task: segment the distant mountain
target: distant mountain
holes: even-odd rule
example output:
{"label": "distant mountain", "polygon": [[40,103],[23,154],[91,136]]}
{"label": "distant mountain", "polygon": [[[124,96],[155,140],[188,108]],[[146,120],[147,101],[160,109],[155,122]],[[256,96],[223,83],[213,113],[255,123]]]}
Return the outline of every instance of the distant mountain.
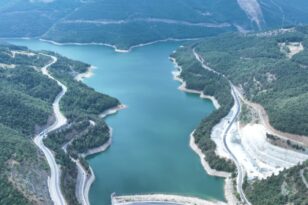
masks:
{"label": "distant mountain", "polygon": [[298,0],[292,1],[292,5],[286,0],[253,0],[249,1],[239,0],[221,0],[217,1],[209,0],[157,0],[153,1],[143,0],[96,0],[86,1],[68,0],[64,1],[56,0],[0,0],[0,27],[0,37],[37,37],[59,42],[100,43],[112,44],[122,49],[127,49],[132,46],[153,41],[171,39],[197,38],[215,35],[219,33],[238,30],[243,31],[263,29],[304,23],[308,22],[308,3],[304,0]]}

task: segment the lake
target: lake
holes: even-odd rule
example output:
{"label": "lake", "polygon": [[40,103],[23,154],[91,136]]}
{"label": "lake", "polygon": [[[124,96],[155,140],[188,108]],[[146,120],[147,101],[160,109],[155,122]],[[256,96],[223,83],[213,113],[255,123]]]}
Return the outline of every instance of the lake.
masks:
{"label": "lake", "polygon": [[86,84],[100,92],[105,93],[117,98],[129,108],[109,117],[106,120],[109,126],[113,128],[112,145],[106,152],[98,154],[87,159],[94,171],[96,179],[91,188],[89,197],[92,205],[110,204],[110,195],[114,192],[118,195],[157,193],[164,193],[185,195],[208,199],[225,200],[223,188],[224,179],[207,175],[202,166],[198,156],[189,148],[189,135],[198,125],[200,121],[215,109],[210,100],[203,100],[196,95],[184,93],[178,90],[179,83],[173,80],[172,73],[174,66],[167,57],[181,44],[172,42],[160,43],[135,49],[129,53],[117,53],[112,49],[107,47],[90,45],[84,46],[69,45],[65,46],[58,46],[36,40],[9,40],[14,44],[27,46],[34,50],[51,50],[73,59],[83,61],[96,67],[93,77],[85,80]]}

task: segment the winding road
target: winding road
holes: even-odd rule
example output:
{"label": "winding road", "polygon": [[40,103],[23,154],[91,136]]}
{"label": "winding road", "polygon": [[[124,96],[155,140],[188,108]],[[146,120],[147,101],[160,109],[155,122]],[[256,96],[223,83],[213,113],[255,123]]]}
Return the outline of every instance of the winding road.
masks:
{"label": "winding road", "polygon": [[[61,170],[59,166],[56,162],[55,158],[51,150],[46,147],[43,142],[43,139],[46,138],[48,133],[55,130],[59,128],[67,123],[67,119],[60,110],[60,101],[67,91],[67,87],[55,78],[48,72],[48,68],[52,65],[57,62],[57,57],[41,53],[40,54],[51,58],[51,62],[41,68],[42,73],[48,77],[56,82],[62,89],[60,93],[56,97],[52,105],[55,118],[55,122],[44,130],[39,134],[34,137],[34,142],[38,147],[44,154],[50,167],[50,176],[48,179],[48,183],[50,195],[55,205],[66,205],[67,203],[61,191]],[[193,48],[193,52],[197,60],[201,63],[202,67],[208,70],[224,77],[230,84],[231,88],[231,92],[234,99],[235,105],[237,109],[224,133],[223,140],[224,138],[224,145],[229,153],[232,159],[235,163],[237,167],[238,171],[237,182],[237,189],[239,193],[241,198],[246,204],[250,204],[245,195],[242,189],[242,186],[244,177],[244,173],[236,157],[229,148],[227,143],[226,138],[232,125],[237,119],[240,112],[240,103],[239,98],[236,93],[234,89],[234,85],[222,74],[212,69],[205,65],[204,60]],[[88,204],[88,200],[87,197],[82,197],[83,204]],[[85,184],[84,179],[87,177],[83,177],[81,184]],[[85,173],[82,174],[85,175]]]}
{"label": "winding road", "polygon": [[57,82],[57,83],[62,89],[60,93],[56,97],[52,105],[53,110],[55,118],[55,122],[44,130],[39,134],[34,137],[34,142],[38,147],[44,154],[46,158],[50,168],[50,176],[48,180],[49,191],[51,198],[56,205],[66,205],[67,203],[61,191],[61,170],[59,166],[56,162],[55,158],[51,150],[46,147],[43,142],[43,139],[46,138],[48,133],[59,128],[67,123],[67,119],[61,112],[59,103],[61,99],[65,94],[67,90],[67,87],[59,81],[49,74],[48,69],[50,66],[57,62],[57,57],[41,53],[40,54],[51,58],[51,62],[41,68],[42,73],[47,76],[51,79]]}
{"label": "winding road", "polygon": [[245,174],[238,160],[228,145],[227,140],[227,136],[233,124],[237,121],[240,111],[241,106],[240,102],[239,97],[235,91],[235,87],[232,83],[225,75],[218,72],[212,69],[205,64],[205,60],[193,49],[193,53],[195,57],[201,64],[203,68],[223,77],[224,78],[228,81],[231,87],[231,93],[234,99],[234,105],[236,108],[236,110],[223,134],[223,138],[224,146],[234,162],[236,166],[238,171],[237,180],[237,191],[239,192],[241,199],[244,203],[249,205],[251,204],[246,197],[246,196],[242,188]]}

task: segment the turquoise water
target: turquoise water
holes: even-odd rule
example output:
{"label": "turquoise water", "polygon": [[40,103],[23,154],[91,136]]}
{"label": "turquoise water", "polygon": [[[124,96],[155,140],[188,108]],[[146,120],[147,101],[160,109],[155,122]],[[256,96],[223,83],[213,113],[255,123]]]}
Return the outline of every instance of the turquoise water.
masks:
{"label": "turquoise water", "polygon": [[95,173],[96,179],[90,190],[90,201],[92,205],[110,204],[110,194],[114,192],[118,195],[154,193],[164,193],[189,195],[209,199],[224,200],[223,187],[223,179],[207,175],[203,169],[198,157],[189,147],[189,134],[197,126],[201,119],[213,111],[214,107],[209,100],[201,100],[198,96],[184,93],[178,90],[179,83],[173,80],[171,73],[175,66],[167,59],[169,55],[180,43],[162,43],[135,49],[130,53],[116,53],[110,48],[99,46],[57,46],[34,40],[15,40],[11,43],[23,45],[35,50],[50,50],[55,51],[63,55],[89,63],[97,67],[92,78],[86,79],[85,83],[99,91],[115,97],[129,107],[106,119],[107,123],[113,128],[113,144],[107,151],[89,158],[88,160]]}

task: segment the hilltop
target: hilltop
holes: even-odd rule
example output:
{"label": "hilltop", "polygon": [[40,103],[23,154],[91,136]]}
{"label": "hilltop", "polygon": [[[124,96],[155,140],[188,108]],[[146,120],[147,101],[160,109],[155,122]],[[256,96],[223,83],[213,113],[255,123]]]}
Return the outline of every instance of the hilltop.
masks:
{"label": "hilltop", "polygon": [[172,39],[184,39],[199,38],[216,35],[220,33],[234,31],[238,30],[243,32],[303,23],[307,22],[307,18],[306,12],[308,5],[304,0],[297,0],[294,4],[290,5],[283,0],[265,3],[256,1],[246,2],[241,0],[237,1],[221,0],[222,1],[200,0],[178,0],[172,1],[158,0],[154,1],[140,0],[108,0],[102,1],[98,0],[84,1],[70,0],[62,1],[56,0],[50,1],[30,0],[32,1],[14,0],[15,1],[2,0],[0,7],[0,25],[3,29],[0,32],[0,38],[17,37],[41,38],[62,43],[101,43],[115,46],[119,49],[126,50],[134,46],[151,42]]}

